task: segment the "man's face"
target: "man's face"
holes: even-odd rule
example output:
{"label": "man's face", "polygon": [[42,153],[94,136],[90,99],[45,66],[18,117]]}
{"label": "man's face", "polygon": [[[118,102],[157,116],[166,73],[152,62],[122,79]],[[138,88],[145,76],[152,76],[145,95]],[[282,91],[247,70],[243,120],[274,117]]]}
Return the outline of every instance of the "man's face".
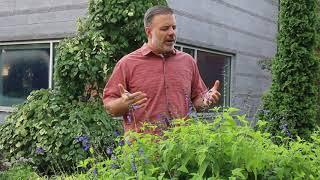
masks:
{"label": "man's face", "polygon": [[146,28],[146,32],[148,37],[148,44],[151,45],[152,50],[159,54],[164,54],[170,52],[174,49],[174,47],[176,40],[176,23],[175,16],[172,14],[169,14],[165,15],[157,15],[153,17],[152,21],[150,26]]}

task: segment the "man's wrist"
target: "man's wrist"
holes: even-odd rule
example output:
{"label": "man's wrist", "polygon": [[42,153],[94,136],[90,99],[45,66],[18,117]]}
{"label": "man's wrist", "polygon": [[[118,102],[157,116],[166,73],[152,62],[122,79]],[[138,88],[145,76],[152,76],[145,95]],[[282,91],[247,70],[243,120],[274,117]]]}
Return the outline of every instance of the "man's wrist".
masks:
{"label": "man's wrist", "polygon": [[129,110],[129,106],[125,103],[124,103],[122,98],[120,98],[122,97],[118,98],[107,103],[105,103],[105,107],[107,112],[111,115],[116,117],[121,116],[122,116],[128,112]]}
{"label": "man's wrist", "polygon": [[193,103],[197,111],[202,111],[208,108],[209,107],[207,103],[205,101],[203,97],[200,97],[196,99]]}

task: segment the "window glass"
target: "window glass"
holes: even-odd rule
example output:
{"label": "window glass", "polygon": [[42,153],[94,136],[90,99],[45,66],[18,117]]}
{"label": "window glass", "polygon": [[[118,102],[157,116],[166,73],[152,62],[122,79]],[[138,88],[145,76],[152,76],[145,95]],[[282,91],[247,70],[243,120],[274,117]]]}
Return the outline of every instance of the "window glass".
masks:
{"label": "window glass", "polygon": [[181,46],[174,46],[174,48],[180,51],[181,51]]}
{"label": "window glass", "polygon": [[16,45],[0,46],[0,73],[1,71],[0,80],[0,106],[9,106],[17,104],[22,103],[30,93],[31,91],[36,90],[43,88],[48,88],[49,69],[50,55],[50,47],[49,42],[48,44]]}
{"label": "window glass", "polygon": [[190,54],[192,57],[195,57],[195,50],[190,48],[183,47],[183,52]]}
{"label": "window glass", "polygon": [[220,81],[220,87],[219,92],[221,93],[221,97],[219,103],[220,106],[229,106],[230,86],[230,73],[231,57],[229,56],[198,50],[197,53],[197,64],[202,78],[204,82],[209,89],[213,86],[215,81],[218,80]]}

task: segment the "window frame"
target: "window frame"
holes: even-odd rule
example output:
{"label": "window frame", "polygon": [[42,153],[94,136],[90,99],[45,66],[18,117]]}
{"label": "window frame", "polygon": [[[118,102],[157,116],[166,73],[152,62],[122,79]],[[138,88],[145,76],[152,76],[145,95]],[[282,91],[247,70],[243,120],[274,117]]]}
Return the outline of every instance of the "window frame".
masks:
{"label": "window frame", "polygon": [[188,45],[181,43],[177,42],[175,45],[175,47],[177,46],[181,48],[177,50],[184,52],[183,51],[183,48],[193,49],[194,51],[194,57],[193,57],[196,63],[197,63],[198,59],[197,60],[198,52],[198,51],[202,51],[204,52],[216,54],[226,56],[230,58],[230,62],[229,64],[230,68],[228,74],[229,78],[228,79],[229,86],[227,91],[230,93],[228,93],[229,97],[225,99],[229,100],[228,101],[224,101],[223,107],[230,107],[231,105],[231,100],[232,94],[231,89],[232,81],[232,69],[235,56],[233,54],[224,52],[217,51],[206,48],[202,48],[190,45]]}
{"label": "window frame", "polygon": [[[51,89],[53,85],[53,72],[54,54],[54,45],[55,43],[59,43],[62,40],[41,40],[37,41],[28,41],[10,42],[0,42],[0,47],[2,46],[6,46],[23,45],[41,44],[49,44],[49,52],[50,50],[49,57],[49,69],[48,74],[49,72],[48,79],[48,89]],[[13,112],[14,108],[9,106],[1,106],[0,104],[0,112]]]}

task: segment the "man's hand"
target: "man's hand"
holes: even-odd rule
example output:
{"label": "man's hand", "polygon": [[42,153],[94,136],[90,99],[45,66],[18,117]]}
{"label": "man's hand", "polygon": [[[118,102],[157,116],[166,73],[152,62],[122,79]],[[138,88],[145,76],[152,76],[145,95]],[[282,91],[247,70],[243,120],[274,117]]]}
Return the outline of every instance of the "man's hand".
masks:
{"label": "man's hand", "polygon": [[219,101],[221,95],[218,91],[220,84],[221,83],[217,80],[212,88],[206,93],[201,97],[199,97],[193,101],[193,104],[197,111],[201,111],[207,108],[211,105],[213,104],[217,104]]}
{"label": "man's hand", "polygon": [[123,86],[122,84],[118,84],[121,97],[118,98],[114,100],[110,101],[106,103],[105,104],[106,111],[112,115],[113,116],[122,116],[130,110],[135,110],[143,107],[146,106],[147,98],[146,94],[139,91],[140,92],[131,93],[126,90]]}
{"label": "man's hand", "polygon": [[206,93],[203,99],[204,106],[209,106],[213,104],[217,104],[219,101],[221,95],[218,91],[220,84],[219,80],[216,80],[213,87]]}
{"label": "man's hand", "polygon": [[133,110],[141,108],[145,106],[147,101],[147,95],[144,93],[140,92],[130,93],[124,88],[122,84],[118,84],[121,96],[122,102],[129,109],[133,109]]}

